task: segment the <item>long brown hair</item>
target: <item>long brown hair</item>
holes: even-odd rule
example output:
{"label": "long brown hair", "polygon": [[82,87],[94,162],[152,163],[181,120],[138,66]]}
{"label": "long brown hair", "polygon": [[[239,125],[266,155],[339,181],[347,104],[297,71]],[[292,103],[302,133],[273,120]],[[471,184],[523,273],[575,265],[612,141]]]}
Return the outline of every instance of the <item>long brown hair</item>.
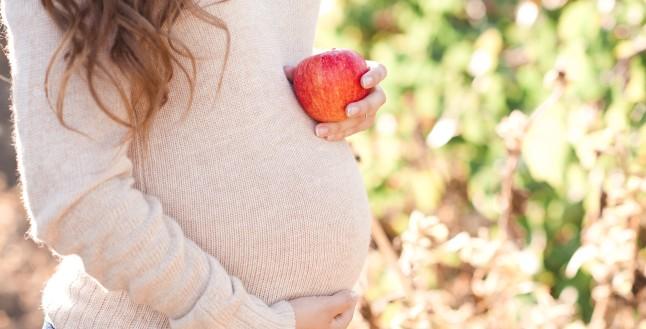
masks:
{"label": "long brown hair", "polygon": [[[185,10],[196,16],[226,31],[226,55],[223,62],[223,73],[228,59],[230,44],[230,34],[226,25],[221,19],[210,14],[191,0],[41,0],[43,6],[63,33],[62,41],[51,58],[45,79],[45,92],[49,100],[49,83],[52,64],[62,56],[66,65],[61,77],[55,109],[59,122],[67,128],[83,133],[67,125],[63,118],[63,99],[67,85],[72,74],[81,74],[85,76],[91,95],[102,110],[113,120],[130,128],[127,139],[139,133],[145,141],[148,136],[151,119],[167,101],[170,81],[173,75],[173,63],[177,63],[181,71],[188,79],[190,86],[190,93],[187,111],[192,104],[196,71],[196,60],[186,45],[171,35],[172,28],[181,12]],[[112,113],[97,92],[95,79],[97,73],[102,74],[113,84],[126,107],[128,118],[126,122]],[[128,82],[129,90],[125,90],[106,64],[113,64]],[[177,56],[190,58],[191,70],[183,66]],[[221,75],[217,88],[219,92],[222,81]],[[106,58],[110,63],[102,62],[99,58]],[[145,149],[148,143],[143,143]]]}

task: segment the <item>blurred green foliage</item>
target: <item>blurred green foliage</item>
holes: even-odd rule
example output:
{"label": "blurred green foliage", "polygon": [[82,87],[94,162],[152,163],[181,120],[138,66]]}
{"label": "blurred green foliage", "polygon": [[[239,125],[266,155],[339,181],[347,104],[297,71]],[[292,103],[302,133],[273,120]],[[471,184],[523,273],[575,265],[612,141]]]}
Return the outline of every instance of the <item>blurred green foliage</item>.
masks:
{"label": "blurred green foliage", "polygon": [[[463,220],[476,213],[494,224],[501,213],[500,201],[501,169],[506,155],[504,144],[496,134],[496,124],[515,108],[529,114],[549,95],[556,73],[561,72],[568,81],[567,91],[557,104],[546,110],[528,132],[515,182],[521,194],[522,208],[517,215],[527,241],[536,236],[545,236],[547,241],[540,270],[535,279],[549,286],[556,297],[567,286],[575,286],[579,293],[579,309],[582,319],[589,320],[592,311],[591,278],[584,270],[572,278],[565,277],[564,270],[573,253],[581,245],[580,236],[586,211],[600,196],[594,195],[588,173],[593,168],[620,165],[633,174],[643,175],[646,167],[646,37],[646,2],[642,0],[517,1],[503,0],[337,0],[323,3],[316,46],[320,48],[345,47],[359,50],[366,58],[385,64],[390,74],[383,84],[389,102],[380,110],[375,127],[350,139],[362,157],[362,168],[375,214],[393,237],[405,229],[411,210],[439,214],[443,221],[452,216],[462,218],[457,230],[476,230]],[[630,151],[626,154],[597,158],[595,151],[604,144],[604,129],[629,133]],[[452,195],[462,196],[464,203],[449,200]],[[447,212],[447,203],[452,203],[452,212]]]}

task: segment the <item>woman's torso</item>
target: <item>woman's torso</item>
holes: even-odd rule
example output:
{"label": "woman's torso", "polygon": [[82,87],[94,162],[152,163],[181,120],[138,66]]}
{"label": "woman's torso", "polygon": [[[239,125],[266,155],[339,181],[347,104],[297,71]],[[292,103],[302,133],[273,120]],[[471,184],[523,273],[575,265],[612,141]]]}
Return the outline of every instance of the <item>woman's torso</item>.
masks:
{"label": "woman's torso", "polygon": [[[282,65],[293,64],[311,54],[319,0],[278,0],[272,1],[230,0],[206,8],[209,12],[223,19],[231,32],[231,53],[224,74],[221,94],[216,94],[216,86],[221,73],[225,36],[223,31],[195,18],[181,17],[174,30],[179,39],[186,43],[198,58],[197,77],[193,105],[185,121],[179,120],[186,107],[189,91],[186,81],[177,69],[172,83],[168,102],[155,119],[151,128],[149,156],[143,157],[139,143],[133,143],[131,150],[137,187],[160,200],[166,213],[177,220],[187,236],[209,253],[216,257],[229,273],[240,278],[249,292],[270,304],[279,300],[311,295],[321,295],[352,287],[362,269],[370,238],[370,212],[363,182],[349,146],[346,142],[329,142],[315,136],[313,131],[315,123],[303,113],[283,72]],[[44,305],[58,329],[65,329],[55,319],[86,318],[96,326],[106,312],[128,313],[128,327],[151,328],[165,322],[161,316],[143,305],[134,305],[123,292],[105,292],[83,273],[72,269],[79,262],[67,261],[58,270],[68,275],[56,273],[43,294]],[[74,309],[73,305],[97,312],[95,317]],[[193,170],[196,166],[208,174],[197,175]],[[57,298],[72,301],[64,306]],[[190,62],[182,60],[190,68]]]}

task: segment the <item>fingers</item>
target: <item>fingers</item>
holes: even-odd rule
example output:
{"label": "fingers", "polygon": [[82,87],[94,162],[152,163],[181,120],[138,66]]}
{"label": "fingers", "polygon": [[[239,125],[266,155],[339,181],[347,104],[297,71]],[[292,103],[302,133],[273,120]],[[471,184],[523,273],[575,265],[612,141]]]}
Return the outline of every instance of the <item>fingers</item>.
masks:
{"label": "fingers", "polygon": [[364,89],[368,89],[374,87],[386,78],[387,74],[387,70],[385,66],[381,64],[374,61],[366,61],[369,68],[369,71],[364,74],[361,79],[361,83]]}
{"label": "fingers", "polygon": [[365,118],[353,118],[334,123],[326,123],[317,125],[316,129],[316,133],[318,137],[324,138],[329,141],[336,141],[340,140],[344,138],[348,135],[347,132],[352,131],[354,127],[358,126]]}
{"label": "fingers", "polygon": [[347,106],[346,110],[348,117],[346,120],[334,123],[323,123],[316,126],[316,135],[329,141],[338,141],[350,135],[366,129],[373,125],[377,111],[386,101],[386,97],[382,88],[379,85],[374,91],[365,98],[357,102],[352,103]]}
{"label": "fingers", "polygon": [[343,290],[327,298],[328,309],[334,317],[339,314],[344,313],[348,308],[353,309],[354,306],[358,298],[356,295],[352,296],[353,291],[347,290]]}
{"label": "fingers", "polygon": [[365,116],[365,113],[368,113],[368,115],[372,115],[376,113],[379,108],[386,102],[386,96],[382,87],[378,85],[370,94],[361,100],[350,104],[346,108],[346,113],[348,117],[354,117]]}
{"label": "fingers", "polygon": [[284,65],[283,68],[286,77],[290,83],[293,81],[293,75],[295,68],[294,66],[288,65]]}
{"label": "fingers", "polygon": [[364,119],[358,124],[350,128],[343,131],[343,138],[368,129],[369,128],[374,124],[376,117],[375,115],[369,115],[368,117]]}
{"label": "fingers", "polygon": [[329,141],[339,141],[350,135],[367,129],[374,124],[376,116],[375,114],[368,115],[369,116],[351,118],[337,123],[324,123],[316,126],[316,133],[318,137],[323,138]]}

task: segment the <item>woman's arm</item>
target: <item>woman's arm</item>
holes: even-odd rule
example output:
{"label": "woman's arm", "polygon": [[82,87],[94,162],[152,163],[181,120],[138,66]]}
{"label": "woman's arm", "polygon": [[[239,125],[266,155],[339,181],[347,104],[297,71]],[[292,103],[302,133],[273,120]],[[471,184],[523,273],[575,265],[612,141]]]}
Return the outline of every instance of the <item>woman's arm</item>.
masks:
{"label": "woman's arm", "polygon": [[[66,93],[64,117],[67,124],[89,135],[91,139],[61,126],[47,101],[43,88],[45,74],[50,58],[60,41],[61,34],[37,0],[3,0],[2,15],[8,30],[8,47],[13,81],[12,94],[13,101],[14,141],[17,152],[23,199],[32,227],[32,237],[45,243],[55,252],[62,255],[79,254],[88,273],[108,290],[126,290],[135,302],[148,305],[168,316],[172,328],[295,328],[294,312],[289,302],[281,301],[270,306],[247,292],[239,279],[228,274],[217,260],[186,237],[174,219],[165,214],[158,199],[133,187],[132,162],[127,156],[128,145],[118,145],[127,131],[125,127],[109,119],[99,108],[91,96],[84,80],[79,76],[72,76]],[[97,89],[122,119],[125,115],[113,86],[97,78]],[[59,81],[62,63],[56,62],[49,79],[54,85]],[[51,95],[54,103],[57,94],[55,90]]]}

